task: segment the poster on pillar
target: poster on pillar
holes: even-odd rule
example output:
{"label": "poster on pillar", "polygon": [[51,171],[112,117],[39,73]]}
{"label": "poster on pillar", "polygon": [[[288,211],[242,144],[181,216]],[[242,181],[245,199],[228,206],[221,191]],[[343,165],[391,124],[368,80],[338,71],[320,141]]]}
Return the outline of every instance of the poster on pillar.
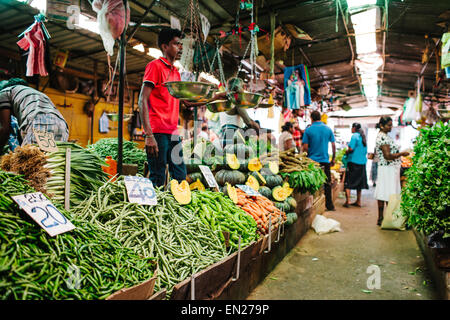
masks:
{"label": "poster on pillar", "polygon": [[285,66],[284,75],[285,101],[285,105],[291,110],[298,110],[302,107],[309,106],[311,103],[311,95],[309,75],[308,70],[306,65],[301,64],[296,66],[286,67]]}

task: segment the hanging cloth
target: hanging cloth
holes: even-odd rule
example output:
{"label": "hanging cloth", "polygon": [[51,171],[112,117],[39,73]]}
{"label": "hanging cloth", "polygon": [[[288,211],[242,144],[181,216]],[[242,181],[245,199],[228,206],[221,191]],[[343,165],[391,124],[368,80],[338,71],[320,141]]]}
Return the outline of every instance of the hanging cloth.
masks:
{"label": "hanging cloth", "polygon": [[45,39],[44,34],[39,23],[35,22],[32,26],[30,30],[24,33],[24,37],[16,43],[21,49],[25,50],[29,50],[28,55],[26,76],[31,77],[36,74],[38,74],[41,76],[47,76],[48,73],[45,67]]}

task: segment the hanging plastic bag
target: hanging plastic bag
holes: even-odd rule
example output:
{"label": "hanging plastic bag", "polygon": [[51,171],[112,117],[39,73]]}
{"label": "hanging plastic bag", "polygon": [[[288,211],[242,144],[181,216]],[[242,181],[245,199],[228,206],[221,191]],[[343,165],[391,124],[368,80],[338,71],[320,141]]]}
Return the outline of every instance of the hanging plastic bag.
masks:
{"label": "hanging plastic bag", "polygon": [[312,227],[318,235],[334,232],[338,232],[342,231],[340,227],[340,222],[337,221],[333,219],[327,218],[322,215],[316,215],[316,216],[312,223]]}
{"label": "hanging plastic bag", "polygon": [[450,33],[444,33],[441,40],[442,41],[441,54],[441,68],[444,69],[448,67],[450,67]]}
{"label": "hanging plastic bag", "polygon": [[92,8],[97,14],[97,18],[99,25],[100,36],[101,36],[105,49],[108,55],[112,56],[114,52],[114,41],[119,38],[128,24],[130,20],[130,9],[127,2],[127,18],[125,23],[125,9],[122,0],[94,0],[92,3]]}
{"label": "hanging plastic bag", "polygon": [[388,205],[386,209],[381,227],[382,229],[405,230],[406,217],[402,215],[401,206],[400,207],[401,201],[401,194],[392,194],[389,199]]}
{"label": "hanging plastic bag", "polygon": [[415,98],[408,98],[405,103],[404,112],[403,121],[408,122],[410,122],[417,119],[417,115],[415,111]]}

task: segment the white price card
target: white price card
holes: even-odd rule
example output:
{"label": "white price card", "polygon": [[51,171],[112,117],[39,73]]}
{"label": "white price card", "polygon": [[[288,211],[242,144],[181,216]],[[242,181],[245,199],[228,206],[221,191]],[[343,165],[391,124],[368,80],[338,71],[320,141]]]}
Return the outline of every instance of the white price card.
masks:
{"label": "white price card", "polygon": [[53,133],[45,132],[38,131],[33,129],[34,135],[36,139],[38,145],[41,150],[45,152],[54,152],[58,151],[58,148],[54,139],[54,137]]}
{"label": "white price card", "polygon": [[150,179],[142,177],[130,176],[125,176],[124,178],[127,191],[128,197],[130,203],[137,203],[143,205],[157,205],[157,196],[154,188],[152,183]]}
{"label": "white price card", "polygon": [[260,196],[262,195],[258,192],[254,190],[254,189],[247,185],[236,185],[236,187],[237,187],[246,193],[247,195],[252,196]]}
{"label": "white price card", "polygon": [[75,226],[44,196],[41,192],[37,192],[16,196],[12,196],[12,198],[19,206],[22,209],[37,223],[52,237],[75,229]]}
{"label": "white price card", "polygon": [[207,182],[208,186],[212,188],[216,188],[219,190],[220,190],[216,180],[213,174],[208,166],[200,165],[199,167],[201,171]]}

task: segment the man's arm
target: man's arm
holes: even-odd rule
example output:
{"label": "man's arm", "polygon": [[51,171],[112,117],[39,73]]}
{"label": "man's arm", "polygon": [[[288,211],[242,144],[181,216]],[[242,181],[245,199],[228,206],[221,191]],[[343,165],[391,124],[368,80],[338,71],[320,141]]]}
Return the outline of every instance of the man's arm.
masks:
{"label": "man's arm", "polygon": [[304,152],[308,153],[308,151],[309,145],[307,143],[303,143],[302,146],[302,152]]}
{"label": "man's arm", "polygon": [[145,134],[145,146],[147,154],[153,157],[157,157],[158,153],[158,147],[151,128],[149,117],[149,98],[153,88],[152,84],[148,82],[142,84],[138,102],[140,113],[141,120]]}
{"label": "man's arm", "polygon": [[10,133],[11,128],[10,127],[11,111],[8,109],[0,109],[0,152],[3,151],[3,146],[7,143]]}
{"label": "man's arm", "polygon": [[335,142],[332,142],[332,157],[331,166],[334,166],[335,162],[336,152],[336,147]]}
{"label": "man's arm", "polygon": [[254,129],[258,132],[259,130],[260,129],[258,124],[249,117],[247,111],[243,108],[235,107],[237,111],[237,112],[241,117],[246,125],[253,128]]}

